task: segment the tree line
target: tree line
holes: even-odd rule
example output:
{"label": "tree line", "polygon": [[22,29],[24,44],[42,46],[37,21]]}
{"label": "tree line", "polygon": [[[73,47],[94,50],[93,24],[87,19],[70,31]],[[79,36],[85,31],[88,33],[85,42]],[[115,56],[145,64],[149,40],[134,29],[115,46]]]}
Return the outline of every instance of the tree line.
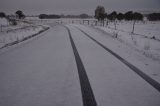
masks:
{"label": "tree line", "polygon": [[153,21],[159,21],[160,19],[160,13],[152,13],[147,16],[148,18],[148,20]]}
{"label": "tree line", "polygon": [[[106,18],[109,20],[114,21],[112,20],[117,20],[115,19],[122,21],[120,20],[125,20],[129,21],[134,20],[143,20],[144,16],[144,15],[138,12],[129,11],[125,13],[118,13],[115,11],[111,12],[113,13],[108,14],[105,12],[105,8],[102,6],[97,6],[96,10],[95,11],[95,15],[94,17],[99,20],[104,20]],[[65,18],[93,18],[87,14],[83,13],[84,14],[76,15],[63,15],[49,14],[51,15],[44,14],[40,14],[39,17],[41,19],[50,19]],[[6,13],[2,12],[0,12],[0,18],[4,18],[8,19],[13,18],[11,19],[12,21],[14,16],[14,18],[23,19],[26,17],[24,13],[22,12],[24,11],[19,10],[15,12],[15,16],[11,15],[6,15]],[[148,20],[151,21],[160,21],[160,13],[152,13],[145,15]]]}
{"label": "tree line", "polygon": [[[26,17],[24,13],[20,10],[19,10],[15,12],[15,18],[22,19],[24,19]],[[8,18],[12,15],[6,15],[6,13],[2,12],[0,12],[0,18]]]}
{"label": "tree line", "polygon": [[51,15],[44,14],[40,14],[39,17],[41,19],[57,19],[61,17],[58,15],[51,14]]}
{"label": "tree line", "polygon": [[[102,6],[97,6],[97,8],[95,10],[95,18],[99,20],[103,20],[107,18],[107,19],[112,21],[118,19],[116,20],[122,21],[120,20],[125,20],[129,21],[136,20],[140,21],[143,20],[144,16],[144,15],[138,12],[129,11],[125,13],[118,13],[115,11],[111,12],[113,13],[108,14],[105,12],[105,8]],[[152,14],[147,14],[146,16],[149,21],[159,21],[160,19],[160,13],[150,13]]]}
{"label": "tree line", "polygon": [[63,15],[50,14],[40,14],[39,17],[41,19],[53,19],[66,18],[90,18],[92,17],[87,14],[83,13],[79,15],[65,15],[61,14]]}
{"label": "tree line", "polygon": [[19,10],[15,12],[15,15],[6,15],[6,13],[2,12],[0,12],[0,18],[6,18],[8,21],[10,25],[17,25],[17,20],[15,19],[24,19],[26,17],[22,11],[20,10]]}

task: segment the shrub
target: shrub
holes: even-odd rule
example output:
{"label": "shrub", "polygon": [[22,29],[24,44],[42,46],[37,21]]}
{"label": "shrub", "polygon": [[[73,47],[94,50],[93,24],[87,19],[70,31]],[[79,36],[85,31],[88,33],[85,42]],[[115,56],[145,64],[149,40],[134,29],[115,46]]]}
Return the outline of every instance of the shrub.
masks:
{"label": "shrub", "polygon": [[160,13],[151,13],[153,14],[149,14],[147,17],[148,20],[151,21],[156,21],[160,20]]}
{"label": "shrub", "polygon": [[124,15],[121,13],[120,12],[117,16],[117,19],[121,21],[122,20],[124,19]]}
{"label": "shrub", "polygon": [[6,16],[7,15],[3,12],[0,12],[0,18],[5,18]]}

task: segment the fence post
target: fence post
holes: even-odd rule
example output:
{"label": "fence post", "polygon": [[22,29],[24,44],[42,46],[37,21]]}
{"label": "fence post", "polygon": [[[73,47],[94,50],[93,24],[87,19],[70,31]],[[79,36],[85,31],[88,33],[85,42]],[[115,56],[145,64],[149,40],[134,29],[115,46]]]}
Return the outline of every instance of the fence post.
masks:
{"label": "fence post", "polygon": [[97,21],[95,19],[95,26],[97,26]]}
{"label": "fence post", "polygon": [[134,20],[133,25],[132,32],[130,33],[134,33],[135,26],[136,20]]}
{"label": "fence post", "polygon": [[104,19],[103,21],[103,28],[104,26]]}
{"label": "fence post", "polygon": [[117,30],[117,29],[116,22],[117,24],[116,20],[114,20],[115,30]]}
{"label": "fence post", "polygon": [[108,19],[106,22],[106,26],[108,26]]}
{"label": "fence post", "polygon": [[1,31],[2,33],[2,25],[0,26],[1,28],[0,27]]}

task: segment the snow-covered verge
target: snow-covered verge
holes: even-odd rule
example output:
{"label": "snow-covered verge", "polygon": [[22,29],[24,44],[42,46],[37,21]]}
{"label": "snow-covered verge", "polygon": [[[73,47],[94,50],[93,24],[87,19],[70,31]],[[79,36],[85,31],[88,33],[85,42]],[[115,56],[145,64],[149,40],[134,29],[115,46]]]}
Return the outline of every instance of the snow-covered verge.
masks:
{"label": "snow-covered verge", "polygon": [[6,19],[4,18],[0,18],[0,25],[3,26],[7,25],[8,23]]}
{"label": "snow-covered verge", "polygon": [[99,26],[95,26],[95,28],[97,28],[102,31],[108,33],[113,37],[122,42],[131,47],[137,51],[143,54],[147,57],[151,58],[160,62],[160,29],[160,22],[156,22],[140,23],[136,23],[134,33],[131,33],[133,25],[131,22],[124,22],[122,23],[117,23],[117,29],[114,28],[116,27],[112,24],[110,24],[106,27]]}
{"label": "snow-covered verge", "polygon": [[158,61],[156,61],[150,58],[146,58],[146,56],[136,51],[133,47],[129,46],[123,42],[122,42],[116,38],[112,36],[110,34],[98,29],[98,30],[93,27],[88,27],[88,26],[73,24],[75,25],[70,24],[73,26],[75,26],[81,29],[91,36],[99,42],[110,49],[111,50],[129,62],[133,65],[140,69],[141,70],[149,76],[158,82],[160,82],[160,64],[159,66],[160,62]]}
{"label": "snow-covered verge", "polygon": [[48,26],[55,24],[53,25],[58,24],[62,23],[62,20],[60,19],[46,19],[32,18],[27,18],[24,20],[32,23],[35,24],[46,25],[50,25]]}
{"label": "snow-covered verge", "polygon": [[17,30],[26,28],[27,27],[31,25],[27,23],[19,20],[15,21],[17,22],[17,25],[10,25],[8,21],[6,21],[8,20],[4,18],[0,18],[0,32],[9,32]]}
{"label": "snow-covered verge", "polygon": [[[154,39],[160,40],[160,33],[159,35],[160,29],[160,21],[138,21],[140,22],[136,22],[135,25],[134,34],[150,38],[153,38],[154,36]],[[118,31],[127,32],[132,32],[133,27],[133,23],[135,22],[132,21],[120,21],[122,22],[117,22],[116,27]],[[114,23],[110,23],[108,27],[108,28],[115,29],[115,27]]]}
{"label": "snow-covered verge", "polygon": [[0,32],[0,48],[2,48],[10,46],[18,43],[28,39],[37,35],[41,33],[42,32],[43,32],[48,29],[49,29],[49,27],[40,25],[27,25],[27,26],[25,25],[21,26],[23,25],[19,25],[22,27],[15,26],[12,30],[9,30]]}

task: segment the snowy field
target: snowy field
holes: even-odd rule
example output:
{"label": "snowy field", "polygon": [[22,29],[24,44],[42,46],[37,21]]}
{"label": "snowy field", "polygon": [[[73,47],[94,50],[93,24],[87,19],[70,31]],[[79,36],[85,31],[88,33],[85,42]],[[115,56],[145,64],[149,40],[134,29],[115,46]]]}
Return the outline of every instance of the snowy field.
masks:
{"label": "snowy field", "polygon": [[153,22],[151,21],[144,21],[136,22],[134,27],[134,31],[132,34],[133,28],[133,21],[126,21],[116,22],[116,28],[114,22],[108,22],[108,26],[107,23],[107,21],[104,22],[104,27],[102,23],[98,22],[94,19],[90,19],[82,20],[74,19],[69,21],[64,20],[64,22],[62,19],[62,23],[67,23],[67,22],[71,24],[80,24],[88,26],[90,26],[99,30],[104,33],[108,34],[112,37],[127,45],[132,48],[136,51],[139,52],[149,58],[151,58],[156,61],[160,62],[160,22],[158,21]]}
{"label": "snowy field", "polygon": [[19,22],[18,25],[14,26],[8,25],[8,22],[4,19],[0,19],[1,24],[2,28],[1,26],[0,39],[0,47],[2,47],[6,44],[17,40],[22,39],[43,29],[44,28],[40,25],[53,26],[54,26],[57,24],[80,24],[88,26],[88,25],[101,31],[102,32],[109,34],[112,37],[118,40],[123,43],[132,48],[136,51],[139,52],[147,57],[159,62],[160,64],[160,22],[152,22],[148,21],[136,22],[135,25],[134,33],[132,33],[133,25],[133,21],[120,21],[122,22],[117,21],[116,24],[116,29],[114,22],[108,22],[108,26],[107,23],[107,21],[105,21],[105,25],[103,27],[102,24],[98,22],[94,19],[44,19],[42,20],[37,17],[28,17],[24,20],[31,23],[32,23],[32,25],[24,23],[25,22]]}
{"label": "snowy field", "polygon": [[116,38],[120,41],[126,44],[131,47],[137,51],[142,53],[146,56],[155,60],[160,61],[160,22],[148,22],[142,23],[144,22],[139,22],[135,24],[135,28],[134,33],[130,33],[132,32],[133,22],[120,22],[116,24],[116,28],[115,30],[115,25],[113,23],[109,23],[109,25],[105,27],[97,26],[95,27],[101,30],[107,32],[105,33],[110,33],[112,37]]}
{"label": "snowy field", "polygon": [[7,45],[16,41],[20,41],[26,38],[27,37],[31,36],[37,33],[38,33],[46,28],[45,26],[39,25],[29,24],[24,22],[20,22],[20,20],[17,25],[13,26],[14,25],[9,25],[6,19],[0,19],[1,24],[0,39],[0,48],[7,46]]}
{"label": "snowy field", "polygon": [[6,26],[8,23],[6,19],[4,18],[0,18],[0,25],[2,26]]}
{"label": "snowy field", "polygon": [[[159,35],[160,27],[160,21],[155,22],[145,21],[139,21],[141,22],[136,22],[135,27],[134,33],[141,36],[145,36],[151,38],[154,36],[155,38],[156,39],[160,40],[160,33]],[[130,33],[131,31],[132,33],[133,21],[125,22],[127,21],[123,21],[121,22],[117,22],[117,25],[116,26],[118,31],[126,32]],[[115,29],[115,27],[113,23],[110,23],[108,27],[108,28]]]}

